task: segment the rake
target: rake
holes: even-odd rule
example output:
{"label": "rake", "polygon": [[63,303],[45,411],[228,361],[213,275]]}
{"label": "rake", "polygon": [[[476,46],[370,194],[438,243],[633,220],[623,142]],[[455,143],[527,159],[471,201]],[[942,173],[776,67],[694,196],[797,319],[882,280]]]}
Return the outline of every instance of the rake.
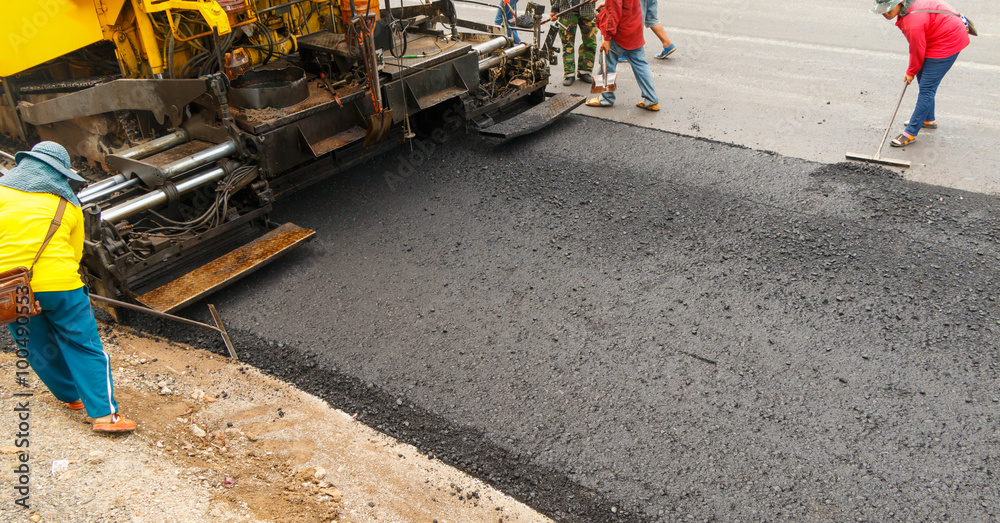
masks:
{"label": "rake", "polygon": [[879,147],[874,156],[870,156],[853,153],[847,153],[845,158],[852,160],[905,168],[911,167],[911,161],[882,158],[881,153],[885,142],[899,109],[909,83],[904,83],[904,88],[881,141]]}

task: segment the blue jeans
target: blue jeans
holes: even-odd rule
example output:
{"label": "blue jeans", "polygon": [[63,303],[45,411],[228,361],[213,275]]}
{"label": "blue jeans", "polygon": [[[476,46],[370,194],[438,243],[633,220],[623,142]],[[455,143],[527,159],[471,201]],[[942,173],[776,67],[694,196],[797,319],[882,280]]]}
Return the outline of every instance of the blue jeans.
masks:
{"label": "blue jeans", "polygon": [[925,121],[935,121],[935,98],[937,89],[942,80],[958,58],[959,52],[949,57],[939,59],[925,58],[924,65],[916,77],[919,87],[919,93],[915,108],[905,131],[908,135],[916,136]]}
{"label": "blue jeans", "polygon": [[658,9],[658,4],[657,0],[640,0],[640,7],[643,13],[643,23],[646,28],[651,28],[660,24],[657,11]]}
{"label": "blue jeans", "polygon": [[[70,291],[36,292],[35,296],[43,310],[37,315],[30,317],[26,325],[20,326],[15,322],[7,325],[19,349],[25,347],[29,350],[26,358],[31,367],[42,381],[59,401],[69,403],[81,399],[89,416],[95,418],[118,412],[118,407],[113,397],[113,388],[108,355],[104,352],[86,287]],[[26,332],[22,329],[19,334],[17,327],[26,327]]]}
{"label": "blue jeans", "polygon": [[[630,64],[641,92],[644,102],[648,105],[658,104],[658,97],[655,90],[649,65],[644,56],[644,46],[633,50],[626,50],[612,40],[607,58],[608,73],[616,72],[619,57],[625,57]],[[615,92],[605,92],[600,95],[602,105],[609,105],[614,103],[615,97]],[[600,64],[596,64],[595,76],[600,73]]]}

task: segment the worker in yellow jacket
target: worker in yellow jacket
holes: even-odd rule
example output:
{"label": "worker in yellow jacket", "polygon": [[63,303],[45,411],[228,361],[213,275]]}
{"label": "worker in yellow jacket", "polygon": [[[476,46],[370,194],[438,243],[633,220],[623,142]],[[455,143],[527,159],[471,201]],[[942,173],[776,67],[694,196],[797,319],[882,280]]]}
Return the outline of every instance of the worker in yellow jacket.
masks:
{"label": "worker in yellow jacket", "polygon": [[42,311],[28,320],[26,336],[19,336],[14,324],[8,325],[17,345],[28,349],[27,360],[36,373],[58,400],[73,410],[85,409],[93,420],[93,430],[99,432],[127,432],[135,429],[136,423],[120,415],[114,396],[109,357],[104,351],[88,296],[79,272],[84,236],[83,214],[69,181],[81,183],[86,181],[72,170],[69,156],[65,148],[53,142],[41,142],[29,152],[18,152],[15,156],[18,165],[0,178],[0,273],[20,266],[30,267],[52,221],[61,199],[69,201],[60,225],[33,270],[31,285]]}

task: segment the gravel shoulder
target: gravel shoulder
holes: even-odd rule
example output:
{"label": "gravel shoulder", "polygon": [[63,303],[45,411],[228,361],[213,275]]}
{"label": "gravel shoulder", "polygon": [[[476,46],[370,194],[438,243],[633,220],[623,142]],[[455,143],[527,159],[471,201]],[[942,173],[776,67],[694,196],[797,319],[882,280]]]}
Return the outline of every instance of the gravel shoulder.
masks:
{"label": "gravel shoulder", "polygon": [[[87,415],[64,408],[32,373],[27,388],[15,382],[17,360],[7,337],[0,355],[0,393],[5,399],[0,431],[0,480],[6,486],[0,506],[0,521],[124,521],[359,522],[375,521],[420,522],[543,522],[549,520],[493,488],[360,423],[351,416],[285,382],[264,375],[255,368],[193,347],[138,334],[120,326],[104,325],[101,335],[112,361],[117,398],[124,413],[137,421],[140,429],[128,436],[93,435]],[[24,448],[15,446],[18,439],[28,439],[30,508],[18,507],[12,487],[21,476],[14,472]],[[28,437],[19,437],[15,407],[26,398],[30,409]],[[14,393],[32,393],[30,397],[13,397]]]}

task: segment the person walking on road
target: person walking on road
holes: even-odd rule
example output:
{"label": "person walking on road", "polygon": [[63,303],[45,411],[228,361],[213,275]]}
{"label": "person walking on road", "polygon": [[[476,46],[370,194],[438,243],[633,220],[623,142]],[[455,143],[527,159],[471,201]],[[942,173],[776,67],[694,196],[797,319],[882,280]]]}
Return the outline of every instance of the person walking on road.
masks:
{"label": "person walking on road", "polygon": [[[22,325],[11,323],[8,327],[18,346],[28,350],[27,359],[31,367],[57,399],[73,410],[85,409],[93,421],[92,430],[99,432],[128,432],[137,428],[134,422],[121,416],[114,398],[109,357],[104,351],[86,289],[79,273],[84,241],[84,221],[80,204],[71,187],[70,180],[81,183],[85,181],[70,168],[70,158],[65,148],[53,142],[40,142],[28,152],[18,152],[15,156],[17,165],[0,179],[0,272],[24,266],[32,268],[31,286],[36,299],[41,305],[41,312]],[[34,266],[33,261],[64,199],[67,203],[54,235]]]}
{"label": "person walking on road", "polygon": [[[563,86],[571,86],[574,82],[574,74],[584,82],[589,83],[593,80],[590,73],[593,69],[596,49],[596,42],[597,28],[595,24],[596,11],[593,1],[584,3],[580,0],[552,0],[552,12],[549,19],[555,22],[557,13],[570,10],[558,18],[560,25],[559,31],[563,56],[563,65],[564,69]],[[576,61],[574,54],[577,27],[579,27],[582,40]]]}
{"label": "person walking on road", "polygon": [[643,20],[645,27],[651,29],[660,41],[663,49],[653,57],[660,59],[665,59],[676,51],[676,47],[670,40],[658,18],[658,0],[641,0],[640,3],[643,14]]}
{"label": "person walking on road", "polygon": [[[642,24],[643,16],[640,10],[639,0],[608,0],[604,6],[599,6],[597,20],[603,39],[600,50],[607,54],[607,73],[614,73],[620,57],[624,57],[630,64],[643,98],[636,106],[651,111],[659,111],[658,97],[654,87],[651,71],[644,55],[644,44]],[[597,107],[609,107],[614,104],[615,94],[612,90],[586,101],[586,106]]]}
{"label": "person walking on road", "polygon": [[495,16],[494,24],[501,27],[506,27],[507,31],[507,36],[512,40],[514,44],[520,44],[521,40],[516,29],[516,0],[501,0],[501,1]]}
{"label": "person walking on road", "polygon": [[[651,29],[660,41],[663,49],[653,57],[659,59],[665,59],[676,51],[676,46],[672,43],[658,19],[658,0],[640,0],[640,5],[643,15],[643,23],[645,27]],[[618,60],[621,63],[627,60],[623,57]]]}
{"label": "person walking on road", "polygon": [[938,86],[957,59],[959,54],[970,42],[968,30],[959,12],[944,1],[936,0],[877,0],[873,11],[889,20],[896,19],[895,25],[899,27],[909,43],[909,64],[903,80],[909,85],[915,77],[919,86],[919,94],[914,111],[903,132],[889,144],[894,147],[903,147],[913,143],[921,128],[936,129],[937,125],[935,113],[935,99]]}

